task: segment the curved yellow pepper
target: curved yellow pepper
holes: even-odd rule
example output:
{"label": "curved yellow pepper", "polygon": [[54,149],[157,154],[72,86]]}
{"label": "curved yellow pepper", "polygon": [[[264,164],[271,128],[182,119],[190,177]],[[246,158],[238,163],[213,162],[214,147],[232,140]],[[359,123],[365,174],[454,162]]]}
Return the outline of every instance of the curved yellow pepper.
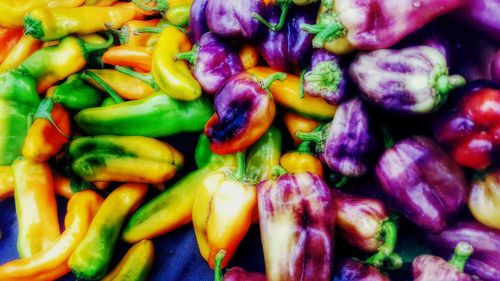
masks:
{"label": "curved yellow pepper", "polygon": [[116,267],[100,281],[121,281],[125,280],[130,281],[145,281],[153,265],[154,257],[154,243],[150,240],[142,240],[130,248]]}

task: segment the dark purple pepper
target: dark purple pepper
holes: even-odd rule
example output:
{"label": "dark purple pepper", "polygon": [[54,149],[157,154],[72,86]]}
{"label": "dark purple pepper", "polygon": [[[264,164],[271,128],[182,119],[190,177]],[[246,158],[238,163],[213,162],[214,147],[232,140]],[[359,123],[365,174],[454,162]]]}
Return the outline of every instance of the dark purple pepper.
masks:
{"label": "dark purple pepper", "polygon": [[377,142],[374,135],[366,104],[359,98],[354,98],[343,103],[338,107],[333,121],[328,124],[320,131],[307,133],[297,131],[296,136],[303,140],[309,140],[318,143],[318,152],[321,160],[333,171],[349,177],[358,177],[367,173],[370,167],[371,158],[376,149]]}
{"label": "dark purple pepper", "polygon": [[206,17],[209,30],[222,37],[252,40],[258,37],[264,26],[257,20],[252,17],[252,13],[262,14],[264,11],[265,5],[263,1],[259,0],[209,0],[206,9]]}
{"label": "dark purple pepper", "polygon": [[366,265],[359,261],[348,258],[340,261],[336,267],[336,271],[332,281],[390,281],[390,279],[379,271],[377,268],[370,265]]}
{"label": "dark purple pepper", "polygon": [[500,50],[499,50],[496,52],[491,64],[491,74],[492,80],[496,83],[500,84]]}
{"label": "dark purple pepper", "polygon": [[194,45],[192,50],[186,53],[183,53],[176,55],[176,59],[184,59],[189,61],[192,67],[192,71],[194,76],[200,84],[205,92],[209,94],[215,94],[219,89],[228,79],[244,70],[240,57],[239,57],[236,49],[229,43],[219,38],[209,31],[201,37],[200,41]]}
{"label": "dark purple pepper", "polygon": [[375,169],[377,178],[386,196],[397,209],[418,226],[435,233],[442,231],[446,226],[446,219],[455,214],[465,205],[468,192],[467,184],[462,169],[433,141],[427,137],[415,136],[400,141],[390,148],[386,150],[380,158]]}
{"label": "dark purple pepper", "polygon": [[304,90],[307,95],[321,97],[328,103],[336,105],[346,99],[350,93],[351,89],[349,74],[348,75],[347,66],[340,56],[335,55],[323,49],[319,49],[313,52],[311,60],[311,68],[304,74]]}
{"label": "dark purple pepper", "polygon": [[431,23],[420,29],[411,34],[393,48],[400,49],[417,45],[422,45],[427,46],[433,48],[441,53],[445,58],[448,65],[451,61],[451,46],[449,32],[442,24],[435,23]]}
{"label": "dark purple pepper", "polygon": [[190,10],[189,27],[189,38],[192,43],[196,43],[201,39],[202,35],[209,31],[206,18],[206,9],[208,0],[193,0],[192,5]]}
{"label": "dark purple pepper", "polygon": [[260,273],[254,272],[248,272],[243,269],[239,267],[234,267],[230,269],[224,274],[222,281],[266,281],[266,279],[265,275]]}
{"label": "dark purple pepper", "polygon": [[498,11],[500,11],[500,1],[496,0],[466,0],[462,6],[458,9],[457,9],[456,13],[462,23],[463,22],[470,24],[473,27],[484,32],[486,35],[491,36],[496,39],[500,41],[500,17],[498,17]]}

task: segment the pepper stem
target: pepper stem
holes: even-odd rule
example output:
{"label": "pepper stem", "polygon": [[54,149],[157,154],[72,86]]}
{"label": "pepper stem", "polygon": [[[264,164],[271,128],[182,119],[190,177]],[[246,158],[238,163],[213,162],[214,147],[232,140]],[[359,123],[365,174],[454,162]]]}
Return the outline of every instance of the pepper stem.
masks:
{"label": "pepper stem", "polygon": [[336,188],[341,188],[345,186],[349,181],[349,177],[348,177],[344,175],[342,177],[335,185]]}
{"label": "pepper stem", "polygon": [[[168,5],[167,0],[157,0],[153,1],[149,0],[132,0],[133,3],[138,7],[143,10],[148,11],[157,11],[162,12],[167,11],[168,7]],[[154,6],[147,5],[146,3],[150,3],[152,2],[156,2],[156,5]]]}
{"label": "pepper stem", "polygon": [[307,71],[305,68],[303,71],[302,69],[299,79],[299,96],[302,100],[303,99],[305,95],[304,90],[304,78]]}
{"label": "pepper stem", "polygon": [[442,75],[436,80],[435,89],[439,95],[446,95],[452,90],[459,87],[463,86],[466,82],[465,78],[459,75],[454,75],[450,76],[446,75]]}
{"label": "pepper stem", "polygon": [[64,132],[60,128],[55,122],[52,117],[51,112],[54,106],[54,102],[49,98],[44,98],[40,103],[34,116],[34,120],[35,119],[39,118],[47,120],[59,133],[65,137],[65,138],[70,139],[70,136],[68,135]]}
{"label": "pepper stem", "polygon": [[85,40],[81,39],[81,44],[86,53],[90,53],[96,51],[108,48],[109,47],[113,44],[114,40],[112,33],[108,31],[103,33],[107,39],[106,40],[104,43],[98,44],[85,42]]}
{"label": "pepper stem", "polygon": [[137,28],[134,32],[135,35],[139,35],[142,33],[152,33],[157,34],[161,33],[164,29],[164,28],[168,26],[172,26],[176,28],[180,31],[186,34],[188,34],[187,33],[186,29],[170,24],[165,24],[161,27],[147,27]]}
{"label": "pepper stem", "polygon": [[174,61],[180,60],[184,60],[188,61],[191,65],[195,65],[198,57],[199,50],[199,46],[195,44],[192,49],[192,50],[182,53],[179,53],[174,56]]}
{"label": "pepper stem", "polygon": [[344,25],[339,21],[327,25],[321,24],[317,24],[313,25],[309,24],[300,24],[300,28],[306,32],[316,34],[312,42],[314,47],[320,48],[326,43],[342,37],[345,30]]}
{"label": "pepper stem", "polygon": [[279,22],[276,24],[272,24],[268,21],[258,14],[254,12],[252,14],[252,18],[256,19],[257,20],[263,24],[271,30],[276,32],[282,29],[284,25],[285,21],[287,15],[291,5],[291,1],[284,1],[284,2],[280,4],[281,8],[281,12]]}
{"label": "pepper stem", "polygon": [[394,146],[394,140],[389,131],[387,127],[385,126],[383,126],[381,130],[382,130],[383,137],[384,141],[384,145],[386,149],[388,149]]}
{"label": "pepper stem", "polygon": [[146,83],[155,90],[158,92],[159,88],[151,75],[147,75],[139,73],[130,69],[126,67],[120,66],[115,66],[115,69],[120,72],[127,75],[138,79]]}
{"label": "pepper stem", "polygon": [[300,131],[296,131],[295,134],[295,136],[301,140],[306,141],[311,141],[315,143],[321,143],[323,140],[323,132],[321,131],[304,132]]}
{"label": "pepper stem", "polygon": [[87,70],[85,70],[81,75],[83,79],[91,79],[95,81],[98,85],[102,87],[107,94],[116,102],[114,103],[123,103],[124,101],[111,86],[110,86],[94,72]]}
{"label": "pepper stem", "polygon": [[221,265],[222,267],[222,262],[226,254],[226,251],[224,250],[219,250],[216,255],[215,257],[214,276],[214,280],[217,281],[222,281],[223,277],[222,270]]}
{"label": "pepper stem", "polygon": [[288,173],[283,167],[279,165],[276,165],[272,167],[272,174],[273,176],[277,176],[278,177]]}
{"label": "pepper stem", "polygon": [[246,167],[245,152],[240,152],[242,151],[238,152],[237,152],[236,156],[237,160],[237,167],[235,175],[236,180],[239,181],[244,181],[246,174]]}
{"label": "pepper stem", "polygon": [[470,256],[473,252],[473,248],[471,244],[467,243],[468,242],[461,241],[456,245],[455,249],[454,254],[450,260],[449,263],[455,267],[460,271],[463,272],[464,270],[465,264]]}
{"label": "pepper stem", "polygon": [[[397,238],[397,226],[393,218],[387,218],[382,224],[380,235],[384,238],[384,243],[378,248],[378,252],[366,260],[365,263],[372,265],[377,268],[383,265],[384,261],[388,260],[390,261],[396,256],[392,255],[396,246]],[[394,260],[390,263],[394,266]]]}
{"label": "pepper stem", "polygon": [[118,37],[121,46],[122,45],[128,42],[128,35],[125,31],[114,28],[110,23],[107,22],[103,25],[105,25],[106,29],[114,35]]}
{"label": "pepper stem", "polygon": [[312,142],[310,141],[304,141],[298,146],[297,151],[301,153],[306,153],[311,154],[311,151],[310,146]]}
{"label": "pepper stem", "polygon": [[270,87],[272,83],[278,80],[282,82],[286,79],[286,73],[281,72],[277,72],[270,75],[261,81],[261,85],[263,89],[269,90]]}

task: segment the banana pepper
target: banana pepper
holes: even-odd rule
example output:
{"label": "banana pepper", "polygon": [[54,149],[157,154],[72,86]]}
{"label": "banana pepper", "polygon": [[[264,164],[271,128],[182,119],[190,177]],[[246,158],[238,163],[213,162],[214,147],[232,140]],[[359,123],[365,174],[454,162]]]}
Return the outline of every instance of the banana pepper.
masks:
{"label": "banana pepper", "polygon": [[131,67],[135,70],[141,72],[151,72],[152,54],[148,50],[147,46],[131,46],[127,45],[125,46],[116,46],[112,47],[105,52],[102,57],[102,63],[118,66],[122,66]]}
{"label": "banana pepper", "polygon": [[36,39],[29,35],[24,34],[13,48],[0,64],[0,73],[13,69],[20,65],[27,58],[36,51],[42,47],[42,41]]}
{"label": "banana pepper", "polygon": [[2,45],[2,49],[0,49],[0,65],[8,55],[12,49],[16,46],[17,42],[19,41],[23,34],[23,30],[21,29],[12,29],[4,28],[0,27],[0,45]]}
{"label": "banana pepper", "polygon": [[130,281],[143,281],[147,280],[148,275],[153,265],[154,257],[154,246],[152,240],[142,240],[130,248],[116,267],[100,281],[121,281],[125,280]]}
{"label": "banana pepper", "polygon": [[[186,26],[189,20],[190,14],[190,10],[193,0],[160,0],[152,1],[136,0],[132,0],[133,4],[134,3],[140,8],[147,11],[156,11],[161,12],[166,20],[176,26]],[[156,3],[156,6],[149,5],[149,3]]]}
{"label": "banana pepper", "polygon": [[[110,69],[90,69],[89,71],[93,72],[99,77],[115,91],[118,95],[124,99],[129,100],[137,100],[142,99],[153,94],[154,90],[149,84],[139,79],[135,78],[116,70]],[[93,79],[88,79],[87,77],[83,77],[85,81],[102,90],[104,89]]]}

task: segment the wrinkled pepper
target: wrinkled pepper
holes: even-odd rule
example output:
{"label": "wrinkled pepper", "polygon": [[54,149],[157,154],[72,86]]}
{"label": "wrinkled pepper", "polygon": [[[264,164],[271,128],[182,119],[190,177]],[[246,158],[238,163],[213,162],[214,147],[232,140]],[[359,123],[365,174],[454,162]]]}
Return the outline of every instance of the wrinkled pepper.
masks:
{"label": "wrinkled pepper", "polygon": [[[129,100],[139,100],[151,95],[155,92],[153,88],[147,83],[138,78],[132,77],[119,71],[111,69],[90,69],[86,71],[90,71],[95,74],[100,78],[115,91],[118,95],[124,99]],[[91,79],[88,77],[84,76],[83,79],[95,87],[99,89],[104,90],[102,86],[93,79]]]}
{"label": "wrinkled pepper", "polygon": [[344,258],[337,262],[336,263],[336,267],[335,274],[332,281],[390,281],[389,277],[382,273],[375,267],[371,265],[365,264],[363,262],[350,258]]}
{"label": "wrinkled pepper", "polygon": [[263,180],[271,179],[274,166],[279,165],[279,160],[281,155],[282,139],[281,131],[275,127],[270,127],[264,135],[248,149],[247,154],[246,174],[246,178],[248,181],[256,184]]}
{"label": "wrinkled pepper", "polygon": [[106,273],[122,227],[127,217],[140,205],[148,190],[147,185],[134,183],[127,183],[117,188],[106,198],[93,219],[85,236],[71,255],[68,264],[70,268],[77,278],[94,280],[102,278]]}
{"label": "wrinkled pepper", "polygon": [[259,59],[259,55],[257,47],[249,43],[245,43],[239,48],[238,55],[239,56],[244,70],[254,67],[258,65]]}
{"label": "wrinkled pepper", "polygon": [[0,73],[13,69],[17,67],[26,59],[33,53],[39,49],[42,45],[42,41],[36,39],[29,35],[24,34],[13,48],[0,64]]}
{"label": "wrinkled pepper", "polygon": [[266,279],[265,275],[260,273],[254,272],[248,272],[243,269],[240,267],[233,267],[227,271],[224,275],[222,279],[222,281],[266,281]]}
{"label": "wrinkled pepper", "polygon": [[102,59],[103,63],[117,66],[121,66],[132,67],[135,71],[144,72],[151,72],[152,56],[150,51],[144,46],[121,46],[115,46],[110,48],[103,54]]}
{"label": "wrinkled pepper", "polygon": [[482,177],[476,177],[471,184],[471,189],[468,201],[468,206],[470,211],[477,220],[483,224],[492,228],[500,229],[500,170],[496,170],[488,173]]}
{"label": "wrinkled pepper", "polygon": [[3,64],[2,63],[9,54],[11,50],[15,47],[18,41],[19,41],[23,34],[23,30],[21,29],[12,29],[4,28],[0,27],[0,44],[2,45],[2,49],[0,51],[0,64]]}
{"label": "wrinkled pepper", "polygon": [[199,41],[204,34],[209,31],[206,19],[206,7],[208,3],[208,0],[193,0],[190,10],[189,25],[188,23],[189,30],[188,34],[190,41],[194,43]]}
{"label": "wrinkled pepper", "polygon": [[124,280],[131,281],[145,281],[150,273],[154,260],[154,245],[152,241],[148,240],[142,240],[130,248],[115,268],[103,278],[100,280],[105,281],[120,281]]}
{"label": "wrinkled pepper", "polygon": [[70,272],[68,265],[68,260],[75,249],[80,243],[85,236],[94,216],[101,205],[103,200],[98,194],[90,190],[86,190],[77,193],[69,199],[65,221],[65,230],[58,238],[51,247],[30,257],[11,261],[0,266],[0,275],[4,281],[23,281],[27,280],[34,281],[39,281],[54,280],[60,278]]}
{"label": "wrinkled pepper", "polygon": [[81,177],[86,181],[108,181],[131,182],[154,183],[162,183],[172,178],[182,166],[184,162],[183,155],[173,147],[168,144],[152,138],[136,136],[97,136],[93,137],[84,137],[76,139],[70,144],[68,154],[71,160],[71,166],[74,173]]}
{"label": "wrinkled pepper", "polygon": [[307,118],[297,114],[289,112],[285,112],[283,115],[283,121],[290,135],[293,140],[295,146],[298,146],[302,141],[295,136],[296,131],[306,132],[310,132],[316,128],[317,128],[320,123],[319,121],[309,118]]}
{"label": "wrinkled pepper", "polygon": [[100,91],[94,87],[88,84],[84,81],[79,73],[69,76],[64,83],[63,83],[56,88],[51,98],[54,102],[61,105],[65,108],[71,110],[79,111],[85,109],[85,108],[96,107],[100,105],[102,98]]}

